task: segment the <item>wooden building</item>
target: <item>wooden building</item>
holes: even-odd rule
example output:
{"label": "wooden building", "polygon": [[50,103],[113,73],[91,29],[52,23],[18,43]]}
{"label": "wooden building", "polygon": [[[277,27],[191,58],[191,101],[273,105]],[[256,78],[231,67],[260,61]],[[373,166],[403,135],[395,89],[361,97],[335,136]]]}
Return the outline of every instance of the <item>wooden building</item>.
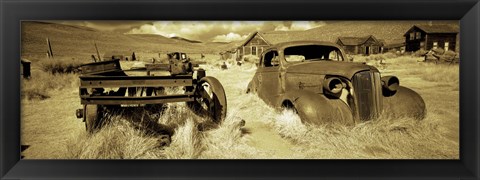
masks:
{"label": "wooden building", "polygon": [[435,25],[429,24],[427,25],[415,25],[408,30],[404,35],[405,39],[406,51],[412,52],[417,51],[421,49],[425,50],[429,50],[438,48],[442,48],[445,50],[457,51],[457,40],[458,28],[448,25]]}
{"label": "wooden building", "polygon": [[244,42],[237,49],[237,59],[242,57],[246,55],[251,55],[260,56],[263,51],[263,50],[272,45],[271,43],[267,41],[265,37],[259,32],[255,32],[251,34],[250,34]]}
{"label": "wooden building", "polygon": [[270,32],[254,32],[247,37],[243,43],[239,45],[236,49],[236,55],[237,59],[239,59],[246,55],[253,55],[260,56],[265,49],[272,45],[284,42],[295,41],[305,40],[309,40],[310,37],[307,37],[299,31],[272,31]]}
{"label": "wooden building", "polygon": [[376,38],[372,35],[368,35],[370,36],[358,37],[338,37],[336,43],[340,46],[349,54],[361,54],[366,55],[382,53],[383,51],[384,41]]}

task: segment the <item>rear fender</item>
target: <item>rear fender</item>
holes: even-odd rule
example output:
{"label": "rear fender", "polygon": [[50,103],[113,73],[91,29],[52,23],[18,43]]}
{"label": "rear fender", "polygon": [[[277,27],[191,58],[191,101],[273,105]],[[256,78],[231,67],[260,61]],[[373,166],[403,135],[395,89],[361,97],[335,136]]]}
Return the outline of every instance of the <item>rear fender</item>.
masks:
{"label": "rear fender", "polygon": [[282,104],[286,100],[290,101],[293,105],[303,122],[308,124],[337,124],[352,125],[355,123],[350,108],[342,100],[338,99],[330,99],[326,97],[322,94],[318,94],[310,91],[303,91],[299,90],[299,91],[292,92],[285,95],[285,100],[281,102]]}
{"label": "rear fender", "polygon": [[393,96],[387,97],[383,97],[383,115],[387,117],[399,118],[400,117],[407,117],[414,118],[419,120],[423,119],[426,115],[426,106],[424,101],[422,97],[416,92],[406,87],[400,86],[397,91]]}

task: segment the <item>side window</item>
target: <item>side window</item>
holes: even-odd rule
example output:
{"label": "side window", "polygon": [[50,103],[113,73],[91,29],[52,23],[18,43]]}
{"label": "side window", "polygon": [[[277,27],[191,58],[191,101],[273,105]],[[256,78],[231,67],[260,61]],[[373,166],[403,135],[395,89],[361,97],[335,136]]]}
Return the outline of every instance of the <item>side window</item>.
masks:
{"label": "side window", "polygon": [[338,53],[335,51],[331,51],[329,54],[329,55],[328,59],[331,60],[333,60],[338,61],[339,57],[338,59]]}
{"label": "side window", "polygon": [[438,45],[438,42],[433,42],[433,49],[437,49]]}
{"label": "side window", "polygon": [[410,40],[414,40],[415,38],[415,33],[413,32],[412,31],[409,35]]}
{"label": "side window", "polygon": [[288,62],[302,62],[306,60],[306,57],[303,55],[285,55],[285,60]]}
{"label": "side window", "polygon": [[416,39],[421,39],[421,32],[416,32]]}
{"label": "side window", "polygon": [[343,61],[344,60],[340,52],[341,51],[335,50],[334,50],[330,52],[329,55],[328,60],[341,61]]}
{"label": "side window", "polygon": [[263,60],[263,66],[266,67],[273,67],[278,66],[280,62],[279,63],[278,52],[276,51],[272,51],[268,52],[264,55]]}

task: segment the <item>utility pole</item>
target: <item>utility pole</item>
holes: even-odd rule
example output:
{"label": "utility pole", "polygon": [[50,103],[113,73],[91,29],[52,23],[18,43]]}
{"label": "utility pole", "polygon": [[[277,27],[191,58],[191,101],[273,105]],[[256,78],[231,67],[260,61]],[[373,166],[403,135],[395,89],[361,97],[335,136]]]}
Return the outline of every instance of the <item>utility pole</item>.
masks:
{"label": "utility pole", "polygon": [[102,60],[100,56],[97,46],[95,41],[94,40],[94,44],[98,58],[99,61],[103,61]]}
{"label": "utility pole", "polygon": [[48,53],[47,51],[48,55],[48,58],[50,58],[54,59],[54,55],[52,49],[51,44],[48,37],[46,38],[48,49]]}

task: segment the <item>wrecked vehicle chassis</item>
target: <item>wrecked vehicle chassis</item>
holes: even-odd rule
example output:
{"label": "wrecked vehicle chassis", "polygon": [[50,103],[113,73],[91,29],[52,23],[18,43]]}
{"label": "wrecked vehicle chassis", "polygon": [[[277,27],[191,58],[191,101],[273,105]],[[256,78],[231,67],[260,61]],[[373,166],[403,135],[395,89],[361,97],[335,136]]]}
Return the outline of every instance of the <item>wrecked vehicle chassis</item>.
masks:
{"label": "wrecked vehicle chassis", "polygon": [[[78,118],[82,118],[85,123],[86,129],[90,133],[101,128],[103,121],[103,116],[104,112],[126,108],[137,107],[146,107],[168,103],[179,102],[186,102],[188,107],[197,114],[202,117],[215,124],[219,123],[225,118],[227,107],[226,97],[223,87],[217,79],[206,75],[205,70],[201,69],[193,69],[194,65],[189,62],[171,60],[169,64],[146,64],[144,68],[139,68],[127,70],[122,70],[118,59],[85,64],[80,67],[81,71],[79,91],[80,99],[84,109],[77,109],[76,114]],[[165,87],[177,87],[183,89],[183,93],[166,94]],[[169,71],[171,75],[154,75],[160,71]],[[136,75],[130,76],[131,72],[141,73],[146,75]]]}

